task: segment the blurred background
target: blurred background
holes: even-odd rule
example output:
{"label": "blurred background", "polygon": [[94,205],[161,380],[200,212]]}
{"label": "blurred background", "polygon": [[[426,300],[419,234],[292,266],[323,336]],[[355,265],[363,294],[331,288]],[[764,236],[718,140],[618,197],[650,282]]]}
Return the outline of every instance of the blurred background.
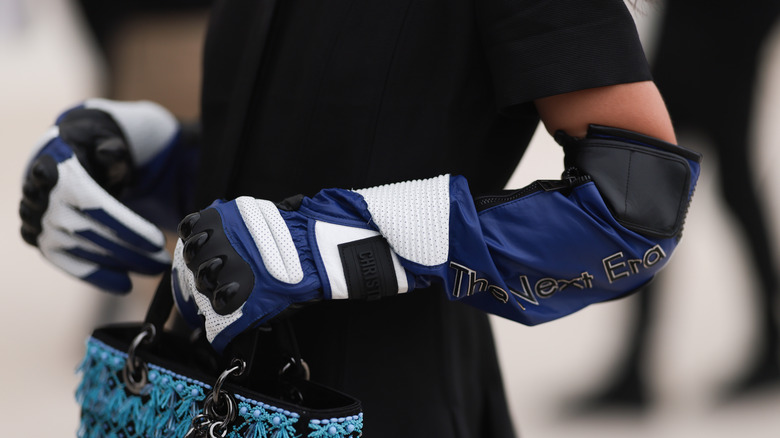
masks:
{"label": "blurred background", "polygon": [[[594,397],[621,375],[621,363],[637,342],[630,340],[637,324],[638,297],[595,306],[558,321],[532,328],[493,318],[510,404],[520,436],[533,438],[596,437],[728,437],[775,438],[780,436],[780,385],[767,383],[739,396],[723,396],[760,358],[765,334],[758,313],[778,314],[778,301],[762,301],[759,263],[752,255],[744,233],[722,195],[718,160],[724,155],[712,139],[694,130],[678,132],[680,143],[705,153],[703,171],[681,244],[670,267],[655,282],[653,310],[641,349],[642,398],[618,403],[592,403]],[[19,237],[17,212],[22,173],[34,143],[63,109],[87,97],[157,100],[183,119],[197,117],[200,50],[207,12],[199,2],[21,0],[0,0],[0,142],[4,154],[0,164],[0,195],[7,211],[0,215],[0,242],[5,243],[0,262],[6,283],[0,313],[0,412],[4,433],[10,436],[74,437],[79,415],[73,394],[79,378],[74,372],[82,355],[85,338],[95,325],[107,320],[136,320],[142,317],[154,279],[135,278],[140,291],[127,298],[111,298],[53,269]],[[748,143],[733,146],[747,149],[751,172],[767,230],[762,239],[775,253],[780,246],[780,173],[776,171],[780,148],[780,32],[774,25],[753,40],[757,69],[749,109]],[[538,135],[509,185],[516,188],[539,178],[550,179],[562,171],[560,148],[543,132]],[[649,57],[654,60],[661,30],[663,5],[642,5],[634,13]],[[725,77],[714,95],[724,96],[746,81],[728,68],[739,62],[718,44],[702,52]],[[692,87],[705,79],[685,71]],[[110,17],[111,21],[95,27],[94,16]],[[719,28],[728,36],[741,31]]]}

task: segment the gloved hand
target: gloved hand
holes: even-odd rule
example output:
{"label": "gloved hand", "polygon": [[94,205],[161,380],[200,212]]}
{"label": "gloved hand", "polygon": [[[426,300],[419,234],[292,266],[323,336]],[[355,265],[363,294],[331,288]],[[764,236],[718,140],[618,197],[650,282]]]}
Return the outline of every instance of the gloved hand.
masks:
{"label": "gloved hand", "polygon": [[101,99],[92,99],[63,113],[40,141],[24,176],[23,193],[19,211],[22,221],[21,234],[25,241],[39,248],[44,257],[65,271],[102,289],[118,293],[130,291],[131,283],[127,273],[158,274],[170,266],[170,256],[164,248],[165,238],[161,230],[116,199],[137,187],[146,185],[154,172],[148,171],[169,155],[179,136],[179,123],[167,110],[152,102],[118,102]]}
{"label": "gloved hand", "polygon": [[172,277],[174,297],[182,314],[193,326],[205,326],[207,338],[219,352],[242,331],[272,318],[294,304],[323,299],[377,299],[411,291],[436,282],[442,284],[450,299],[463,301],[484,310],[529,325],[556,319],[593,303],[628,295],[649,281],[668,260],[681,235],[682,225],[698,176],[700,155],[675,145],[627,131],[593,127],[588,138],[579,140],[560,135],[570,165],[561,180],[536,182],[522,189],[472,199],[465,178],[444,176],[359,190],[327,189],[310,198],[299,196],[277,204],[244,196],[228,202],[219,201],[203,211],[189,215],[180,224]]}

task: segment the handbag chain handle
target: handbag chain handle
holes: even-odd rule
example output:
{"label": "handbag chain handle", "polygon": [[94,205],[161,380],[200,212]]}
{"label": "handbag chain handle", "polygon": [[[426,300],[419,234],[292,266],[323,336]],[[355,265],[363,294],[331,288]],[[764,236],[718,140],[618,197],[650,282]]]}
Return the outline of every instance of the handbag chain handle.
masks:
{"label": "handbag chain handle", "polygon": [[[218,377],[211,392],[206,396],[202,412],[193,418],[185,438],[225,438],[229,424],[237,417],[237,404],[232,395],[222,389],[224,382],[230,377],[240,378],[249,369],[259,350],[257,339],[253,336],[247,334],[239,337],[234,353],[244,350],[248,355],[236,354],[228,367]],[[173,309],[173,299],[171,291],[171,273],[167,270],[161,279],[148,310],[140,333],[133,339],[128,350],[126,362],[122,372],[122,377],[128,391],[136,395],[141,395],[148,382],[148,366],[136,356],[136,350],[142,345],[150,345],[157,341],[157,333],[161,332]],[[289,376],[290,380],[301,379],[308,380],[310,372],[307,363],[301,358],[292,325],[286,317],[273,324],[273,329],[277,334],[277,342],[288,352],[289,360],[279,372],[281,377]],[[302,395],[293,386],[293,398],[302,403]]]}
{"label": "handbag chain handle", "polygon": [[135,354],[137,348],[143,343],[150,343],[156,336],[156,327],[152,324],[144,324],[141,332],[133,340],[128,350],[127,357],[122,373],[123,380],[128,391],[136,395],[141,395],[143,389],[148,382],[148,368],[145,362],[141,361]]}
{"label": "handbag chain handle", "polygon": [[[132,341],[128,350],[125,365],[122,371],[122,378],[128,391],[136,395],[143,395],[143,391],[148,382],[148,366],[136,356],[136,350],[142,345],[152,345],[157,339],[157,333],[161,332],[173,308],[173,300],[171,292],[171,274],[168,270],[163,276],[158,286],[146,315],[141,331]],[[247,369],[246,362],[240,359],[233,359],[229,367],[220,374],[210,393],[206,396],[202,412],[193,418],[185,438],[224,438],[228,431],[228,425],[235,419],[238,410],[236,401],[229,393],[222,389],[223,384],[229,377],[242,375]]]}
{"label": "handbag chain handle", "polygon": [[185,435],[185,438],[224,438],[228,431],[228,426],[236,417],[236,413],[238,409],[235,399],[229,393],[222,389],[222,386],[229,376],[239,376],[246,371],[246,363],[239,359],[233,359],[229,368],[223,371],[217,380],[212,390],[206,397],[202,412],[193,418],[189,429]]}
{"label": "handbag chain handle", "polygon": [[133,339],[128,350],[125,365],[122,371],[122,376],[125,386],[132,394],[140,395],[147,383],[148,369],[146,363],[137,358],[135,354],[138,347],[143,344],[148,345],[156,341],[158,332],[162,331],[164,325],[173,307],[173,299],[171,291],[171,271],[166,271],[159,283],[147,313],[140,333]]}

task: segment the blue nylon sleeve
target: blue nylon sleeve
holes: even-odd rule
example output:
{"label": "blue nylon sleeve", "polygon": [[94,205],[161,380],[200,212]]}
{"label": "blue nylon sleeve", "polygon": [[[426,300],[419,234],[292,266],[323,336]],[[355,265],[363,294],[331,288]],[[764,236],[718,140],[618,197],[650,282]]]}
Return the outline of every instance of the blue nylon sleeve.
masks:
{"label": "blue nylon sleeve", "polygon": [[[652,238],[623,227],[613,216],[593,182],[576,185],[568,190],[535,191],[476,213],[464,179],[454,176],[451,183],[452,205],[450,220],[451,247],[446,272],[438,272],[450,299],[463,301],[480,309],[528,325],[534,325],[562,317],[592,304],[617,298],[633,292],[648,282],[668,261],[679,241],[679,236],[667,238]],[[699,171],[698,162],[689,160],[692,173],[688,194],[692,195]]]}
{"label": "blue nylon sleeve", "polygon": [[483,211],[480,215],[480,228],[498,276],[488,276],[471,268],[467,256],[461,264],[450,263],[451,298],[462,298],[468,303],[495,314],[529,325],[534,325],[568,315],[590,304],[613,299],[631,292],[648,281],[664,265],[676,245],[675,239],[655,241],[624,229],[612,217],[592,182],[576,188],[567,196],[559,192],[541,192]]}

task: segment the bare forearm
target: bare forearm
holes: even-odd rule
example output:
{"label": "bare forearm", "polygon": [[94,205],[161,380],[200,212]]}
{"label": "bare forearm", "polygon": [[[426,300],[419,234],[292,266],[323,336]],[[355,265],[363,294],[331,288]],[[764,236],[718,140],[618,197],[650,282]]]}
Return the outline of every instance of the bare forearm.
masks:
{"label": "bare forearm", "polygon": [[616,127],[642,133],[672,143],[676,143],[673,127],[661,95],[653,82],[647,81],[588,89],[542,98],[535,101],[536,107],[547,130],[552,134],[559,130],[563,130],[570,135],[579,138],[585,137],[588,125],[593,124]]}

